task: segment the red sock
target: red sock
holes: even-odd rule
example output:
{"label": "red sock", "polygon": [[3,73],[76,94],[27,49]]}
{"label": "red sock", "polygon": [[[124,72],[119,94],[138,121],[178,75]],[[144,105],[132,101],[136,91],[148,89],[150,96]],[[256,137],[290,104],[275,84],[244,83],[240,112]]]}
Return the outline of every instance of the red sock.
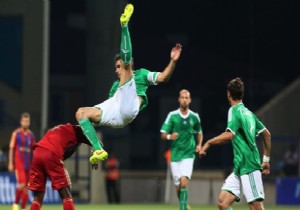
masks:
{"label": "red sock", "polygon": [[75,208],[72,198],[66,198],[64,199],[63,200],[63,209],[66,210],[75,210]]}
{"label": "red sock", "polygon": [[42,204],[36,200],[34,200],[31,205],[30,210],[40,210],[42,206]]}
{"label": "red sock", "polygon": [[15,204],[19,204],[19,203],[23,190],[19,188],[16,189],[15,198]]}
{"label": "red sock", "polygon": [[25,209],[28,202],[28,192],[24,191],[22,194],[22,196],[21,209]]}

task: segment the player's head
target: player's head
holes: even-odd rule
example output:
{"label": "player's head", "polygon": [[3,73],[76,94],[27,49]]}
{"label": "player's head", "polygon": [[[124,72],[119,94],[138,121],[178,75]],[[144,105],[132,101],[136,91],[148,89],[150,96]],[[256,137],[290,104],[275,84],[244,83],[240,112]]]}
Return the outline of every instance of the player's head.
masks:
{"label": "player's head", "polygon": [[25,112],[21,114],[20,119],[20,124],[22,128],[26,130],[27,129],[29,129],[30,125],[30,114],[27,112]]}
{"label": "player's head", "polygon": [[[122,66],[126,66],[122,63],[121,55],[119,54],[118,53],[115,57],[115,70],[119,77],[118,70],[122,68]],[[130,64],[132,71],[134,68],[134,60],[132,57],[131,62],[131,64]]]}
{"label": "player's head", "polygon": [[244,95],[244,84],[242,80],[238,77],[234,79],[233,79],[228,83],[227,88],[227,96],[229,100],[238,101],[242,100]]}
{"label": "player's head", "polygon": [[189,91],[185,89],[182,89],[179,93],[179,95],[178,100],[181,108],[187,109],[189,106],[191,102],[191,95]]}

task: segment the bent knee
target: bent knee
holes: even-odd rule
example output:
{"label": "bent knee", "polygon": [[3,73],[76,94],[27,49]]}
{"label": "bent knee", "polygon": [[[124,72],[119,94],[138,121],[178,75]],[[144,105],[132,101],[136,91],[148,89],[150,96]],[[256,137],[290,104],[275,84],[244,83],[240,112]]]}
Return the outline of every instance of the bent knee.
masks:
{"label": "bent knee", "polygon": [[224,210],[228,208],[229,206],[229,205],[224,199],[220,199],[220,197],[218,201],[218,206],[219,210]]}
{"label": "bent knee", "polygon": [[101,116],[101,112],[100,109],[99,109],[92,107],[82,107],[84,108],[80,107],[82,108],[78,108],[75,114],[76,120],[78,121],[84,118],[88,118],[89,119],[93,122],[99,122],[100,116]]}
{"label": "bent knee", "polygon": [[76,119],[79,120],[83,118],[84,110],[83,108],[78,108],[75,114]]}

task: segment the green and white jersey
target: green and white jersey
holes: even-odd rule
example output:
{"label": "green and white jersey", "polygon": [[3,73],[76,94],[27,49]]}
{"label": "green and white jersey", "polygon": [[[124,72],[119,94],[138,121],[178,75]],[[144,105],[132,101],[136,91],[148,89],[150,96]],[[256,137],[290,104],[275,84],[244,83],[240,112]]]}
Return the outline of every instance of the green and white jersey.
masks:
{"label": "green and white jersey", "polygon": [[195,134],[202,132],[202,126],[201,128],[200,118],[198,114],[190,110],[188,112],[185,116],[181,114],[179,109],[169,113],[166,119],[161,128],[161,133],[166,133],[170,134],[174,132],[178,133],[177,139],[171,141],[171,162],[177,162],[187,158],[195,158]]}
{"label": "green and white jersey", "polygon": [[[137,94],[137,95],[142,97],[142,103],[140,107],[140,111],[145,108],[148,104],[148,98],[146,94],[146,92],[149,86],[152,85],[157,85],[157,84],[156,80],[158,75],[160,72],[152,72],[146,69],[142,68],[141,69],[135,70],[133,71],[134,75],[134,79],[136,84]],[[117,90],[119,86],[119,80],[117,81],[115,81],[112,86],[109,93],[109,98],[113,96]]]}
{"label": "green and white jersey", "polygon": [[266,129],[262,122],[249,110],[245,107],[243,102],[229,108],[228,115],[227,130],[229,130],[234,134],[234,138],[232,141],[234,156],[234,170],[235,175],[240,176],[251,172],[257,170],[261,170],[261,164],[259,152],[256,143],[256,136]]}

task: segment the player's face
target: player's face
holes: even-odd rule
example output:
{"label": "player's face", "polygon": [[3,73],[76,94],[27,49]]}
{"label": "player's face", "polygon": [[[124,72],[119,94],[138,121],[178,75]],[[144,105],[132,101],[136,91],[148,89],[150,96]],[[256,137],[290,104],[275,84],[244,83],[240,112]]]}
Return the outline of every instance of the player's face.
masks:
{"label": "player's face", "polygon": [[179,101],[180,107],[184,108],[188,108],[191,102],[191,100],[190,93],[188,92],[181,92],[179,97]]}
{"label": "player's face", "polygon": [[115,63],[115,71],[119,78],[120,78],[121,74],[122,70],[121,72],[122,67],[122,63],[120,58],[119,61],[118,59]]}
{"label": "player's face", "polygon": [[22,117],[20,121],[20,124],[23,129],[29,129],[30,125],[30,117]]}
{"label": "player's face", "polygon": [[229,91],[227,89],[227,97],[229,104],[230,106],[231,104],[231,96]]}

